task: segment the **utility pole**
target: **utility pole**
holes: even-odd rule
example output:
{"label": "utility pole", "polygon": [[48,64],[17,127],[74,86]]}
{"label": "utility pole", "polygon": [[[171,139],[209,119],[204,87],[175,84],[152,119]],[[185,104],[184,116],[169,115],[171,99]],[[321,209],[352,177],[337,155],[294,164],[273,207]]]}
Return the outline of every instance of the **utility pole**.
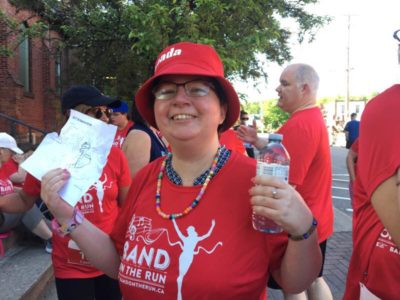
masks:
{"label": "utility pole", "polygon": [[347,56],[346,81],[346,95],[344,109],[344,115],[346,122],[349,118],[349,112],[350,92],[350,70],[351,72],[350,65],[350,35],[351,19],[351,15],[348,15],[348,24],[347,29],[348,33],[347,50]]}

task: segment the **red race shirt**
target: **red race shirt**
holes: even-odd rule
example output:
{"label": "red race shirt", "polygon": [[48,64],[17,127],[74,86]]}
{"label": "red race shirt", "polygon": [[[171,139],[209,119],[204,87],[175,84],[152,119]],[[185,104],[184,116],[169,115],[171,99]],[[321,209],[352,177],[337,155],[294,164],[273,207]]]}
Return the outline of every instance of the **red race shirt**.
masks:
{"label": "red race shirt", "polygon": [[0,196],[3,196],[14,192],[14,188],[12,183],[4,173],[0,171]]}
{"label": "red race shirt", "polygon": [[[124,187],[129,186],[131,181],[129,169],[125,156],[120,149],[112,147],[105,166],[100,177],[88,190],[82,197],[78,203],[77,206],[88,220],[106,233],[110,233],[118,216],[119,210],[117,199],[118,191],[119,187]],[[104,274],[92,266],[90,264],[75,242],[67,236],[63,238],[54,233],[53,238],[53,250],[52,257],[55,277],[60,278],[90,278]],[[40,192],[40,182],[29,174],[22,189],[28,194],[35,196],[39,196]]]}
{"label": "red race shirt", "polygon": [[121,130],[117,130],[113,143],[114,148],[115,147],[122,148],[122,145],[127,135],[129,130],[134,124],[132,121],[129,121],[127,125],[122,129]]}
{"label": "red race shirt", "polygon": [[[2,164],[0,169],[7,177],[8,178],[15,173],[18,172],[19,165],[11,158],[6,162],[5,162]],[[14,183],[14,186],[21,187],[22,187],[22,184],[20,183]]]}
{"label": "red race shirt", "polygon": [[399,153],[400,145],[400,124],[399,120],[400,102],[400,85],[394,85],[368,102],[363,114],[360,124],[359,151],[357,164],[358,172],[355,184],[353,223],[353,252],[350,263],[344,299],[359,299],[361,281],[373,294],[382,299],[389,300],[399,299],[400,291],[400,250],[394,243],[375,211],[371,203],[371,196],[380,184],[395,174],[400,165],[400,157]]}
{"label": "red race shirt", "polygon": [[358,154],[359,149],[359,145],[358,140],[357,138],[352,145],[350,149],[354,152]]}
{"label": "red race shirt", "polygon": [[357,174],[357,164],[359,148],[359,142],[358,137],[353,143],[351,147],[350,148],[353,152],[357,154],[356,160],[354,162],[354,172],[356,176]]}
{"label": "red race shirt", "polygon": [[[111,236],[121,256],[121,264],[119,270],[119,280],[124,299],[179,299],[180,294],[185,299],[259,299],[265,290],[268,277],[268,270],[279,268],[287,242],[287,237],[271,239],[269,235],[254,230],[251,221],[252,210],[248,191],[253,184],[250,180],[256,173],[255,161],[236,152],[232,152],[228,162],[210,181],[198,206],[187,215],[174,221],[164,219],[157,214],[155,207],[155,197],[157,180],[162,158],[156,160],[142,169],[133,180],[133,184]],[[181,212],[194,200],[200,190],[200,186],[183,187],[172,184],[165,175],[162,180],[161,195],[161,207],[165,213]]]}
{"label": "red race shirt", "polygon": [[220,140],[220,144],[225,146],[227,149],[236,151],[242,154],[245,154],[246,152],[245,148],[242,141],[237,137],[237,135],[236,131],[232,129],[228,129],[221,134],[219,140]]}
{"label": "red race shirt", "polygon": [[283,144],[287,150],[290,156],[290,160],[289,183],[296,186],[296,190],[300,193],[318,222],[318,236],[319,242],[325,241],[333,232],[333,222],[332,183],[331,158],[327,131],[322,114],[319,108],[316,107],[299,111],[293,114],[287,121],[277,132],[283,135]]}

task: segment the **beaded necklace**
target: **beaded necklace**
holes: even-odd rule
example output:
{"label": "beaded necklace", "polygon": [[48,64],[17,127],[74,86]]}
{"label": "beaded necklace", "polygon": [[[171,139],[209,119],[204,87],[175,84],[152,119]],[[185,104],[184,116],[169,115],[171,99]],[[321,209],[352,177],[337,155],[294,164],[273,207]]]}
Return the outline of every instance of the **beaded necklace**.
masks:
{"label": "beaded necklace", "polygon": [[199,203],[213,175],[214,175],[218,160],[221,151],[221,147],[219,147],[217,152],[214,158],[208,175],[199,193],[190,205],[183,210],[185,211],[178,213],[168,214],[164,213],[161,209],[161,197],[160,193],[161,189],[161,184],[166,163],[167,159],[171,156],[170,152],[163,161],[160,170],[157,181],[156,200],[156,211],[162,218],[171,220],[175,219],[180,218],[190,213]]}

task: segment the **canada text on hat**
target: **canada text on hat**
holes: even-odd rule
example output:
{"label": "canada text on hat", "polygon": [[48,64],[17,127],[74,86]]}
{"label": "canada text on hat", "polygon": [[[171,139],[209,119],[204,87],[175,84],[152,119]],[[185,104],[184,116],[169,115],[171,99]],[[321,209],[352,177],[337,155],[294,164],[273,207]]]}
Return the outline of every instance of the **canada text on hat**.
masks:
{"label": "canada text on hat", "polygon": [[4,132],[1,132],[0,135],[0,148],[5,148],[9,149],[18,154],[23,154],[23,151],[18,147],[16,142],[14,138],[8,134]]}
{"label": "canada text on hat", "polygon": [[155,65],[155,69],[157,69],[157,67],[159,64],[160,63],[167,59],[171,58],[172,57],[181,55],[182,51],[181,49],[176,49],[172,47],[168,52],[161,55],[158,59]]}

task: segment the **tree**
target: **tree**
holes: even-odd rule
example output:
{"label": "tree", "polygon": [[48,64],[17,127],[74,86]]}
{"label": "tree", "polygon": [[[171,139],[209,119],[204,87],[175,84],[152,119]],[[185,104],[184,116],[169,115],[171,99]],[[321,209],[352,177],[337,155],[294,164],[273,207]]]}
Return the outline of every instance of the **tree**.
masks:
{"label": "tree", "polygon": [[258,102],[246,103],[243,107],[244,110],[250,114],[259,116],[264,126],[264,130],[267,132],[274,132],[289,118],[289,114],[281,110],[276,104],[276,100],[264,100],[266,101]]}
{"label": "tree", "polygon": [[263,119],[266,131],[269,132],[273,132],[277,130],[289,117],[289,114],[280,109],[276,104],[276,100],[271,100],[269,101],[264,101],[263,104],[263,114],[264,118]]}
{"label": "tree", "polygon": [[281,25],[282,19],[292,19],[298,26],[298,38],[300,42],[306,38],[312,40],[316,31],[329,20],[325,17],[312,15],[306,11],[306,5],[317,3],[317,0],[300,0],[296,1],[284,0],[220,0],[143,0],[139,1],[107,0],[11,0],[15,5],[32,9],[47,20],[50,26],[63,34],[66,47],[74,50],[79,60],[70,71],[70,80],[94,83],[105,91],[131,98],[142,82],[151,75],[154,61],[159,51],[169,44],[180,41],[190,41],[210,44],[216,48],[224,63],[226,75],[230,77],[237,76],[244,80],[251,78],[256,79],[262,77],[267,78],[259,59],[260,54],[267,60],[282,64],[291,57],[288,43],[291,33]]}
{"label": "tree", "polygon": [[4,26],[2,34],[4,38],[8,40],[9,44],[0,45],[0,56],[12,56],[15,51],[20,43],[27,38],[32,38],[39,37],[43,36],[48,28],[44,22],[39,21],[35,23],[30,27],[21,26],[18,22],[0,10],[0,21]]}
{"label": "tree", "polygon": [[244,105],[244,109],[247,113],[255,115],[259,115],[261,112],[261,110],[260,103],[256,102],[249,102]]}

